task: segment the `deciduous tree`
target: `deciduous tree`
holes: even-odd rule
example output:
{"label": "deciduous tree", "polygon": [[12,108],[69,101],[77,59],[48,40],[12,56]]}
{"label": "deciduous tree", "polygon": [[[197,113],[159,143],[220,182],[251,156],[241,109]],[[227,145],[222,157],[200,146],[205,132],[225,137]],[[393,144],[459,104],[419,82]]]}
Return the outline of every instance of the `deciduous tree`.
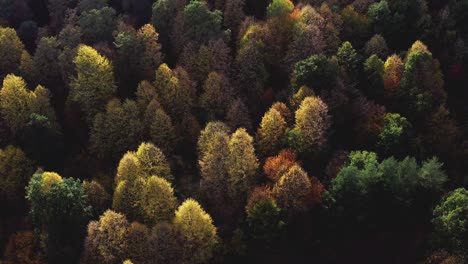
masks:
{"label": "deciduous tree", "polygon": [[174,224],[176,228],[180,232],[182,241],[182,249],[183,255],[182,263],[195,263],[195,264],[207,262],[213,255],[213,251],[219,240],[216,229],[211,218],[195,200],[191,199],[187,199],[175,212]]}
{"label": "deciduous tree", "polygon": [[88,46],[82,45],[78,48],[77,55],[73,61],[75,65],[77,74],[75,78],[73,78],[70,84],[70,93],[69,97],[72,102],[78,103],[81,107],[85,114],[85,118],[88,123],[92,123],[96,114],[103,110],[107,101],[115,95],[116,91],[111,63],[104,57],[99,54],[96,50]]}

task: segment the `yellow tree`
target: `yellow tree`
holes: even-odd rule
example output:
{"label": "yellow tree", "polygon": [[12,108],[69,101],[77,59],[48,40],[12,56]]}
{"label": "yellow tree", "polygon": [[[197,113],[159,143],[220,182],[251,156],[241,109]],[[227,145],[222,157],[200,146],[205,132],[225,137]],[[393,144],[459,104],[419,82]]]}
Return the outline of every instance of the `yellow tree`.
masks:
{"label": "yellow tree", "polygon": [[280,149],[281,141],[284,135],[286,128],[286,123],[280,112],[275,109],[271,108],[263,117],[259,127],[256,135],[256,139],[258,146],[259,153],[264,157],[268,156],[274,153]]}
{"label": "yellow tree", "polygon": [[116,88],[111,64],[108,59],[101,55],[94,48],[84,45],[80,45],[77,51],[77,54],[73,61],[75,65],[77,74],[72,80],[70,84],[70,93],[69,97],[71,101],[79,104],[84,112],[86,120],[89,123],[93,122],[95,115],[104,110],[107,101],[116,94]]}
{"label": "yellow tree", "polygon": [[325,145],[326,141],[326,133],[331,124],[330,117],[328,114],[328,108],[326,104],[318,97],[311,96],[304,99],[301,104],[295,115],[295,128],[302,133],[303,139],[305,149],[312,150],[312,147],[316,148],[319,150]]}
{"label": "yellow tree", "polygon": [[209,214],[205,212],[198,202],[192,199],[187,199],[177,210],[175,213],[174,224],[176,229],[180,232],[182,241],[181,245],[182,247],[182,263],[191,264],[206,263],[213,255],[213,251],[219,240],[217,235],[217,231]]}
{"label": "yellow tree", "polygon": [[234,132],[231,137],[228,144],[229,153],[228,164],[228,172],[229,192],[230,196],[236,200],[244,201],[247,197],[247,195],[255,184],[255,178],[256,171],[259,165],[258,162],[253,144],[253,139],[244,128],[240,128]]}

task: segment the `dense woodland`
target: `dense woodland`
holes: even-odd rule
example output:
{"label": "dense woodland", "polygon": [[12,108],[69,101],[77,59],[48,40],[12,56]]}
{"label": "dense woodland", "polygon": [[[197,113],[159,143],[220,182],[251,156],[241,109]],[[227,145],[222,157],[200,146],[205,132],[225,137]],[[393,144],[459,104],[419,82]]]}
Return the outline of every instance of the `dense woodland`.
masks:
{"label": "dense woodland", "polygon": [[200,264],[205,263],[403,263],[468,264],[468,0],[144,0],[0,0],[0,263]]}

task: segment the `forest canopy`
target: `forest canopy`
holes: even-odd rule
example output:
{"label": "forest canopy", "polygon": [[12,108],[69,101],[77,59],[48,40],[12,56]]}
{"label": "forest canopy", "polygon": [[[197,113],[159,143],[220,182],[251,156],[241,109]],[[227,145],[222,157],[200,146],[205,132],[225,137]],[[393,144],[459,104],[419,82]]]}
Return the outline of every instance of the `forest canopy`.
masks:
{"label": "forest canopy", "polygon": [[468,263],[468,95],[468,0],[222,0],[0,0],[0,263],[166,264],[269,263]]}

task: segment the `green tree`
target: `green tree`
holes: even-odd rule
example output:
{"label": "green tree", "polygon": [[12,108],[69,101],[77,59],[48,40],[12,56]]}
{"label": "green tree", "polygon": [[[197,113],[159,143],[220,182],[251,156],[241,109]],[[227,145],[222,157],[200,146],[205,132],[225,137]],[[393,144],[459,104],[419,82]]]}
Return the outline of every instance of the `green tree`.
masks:
{"label": "green tree", "polygon": [[350,79],[354,79],[358,69],[358,59],[356,50],[355,50],[350,42],[346,41],[341,46],[338,50],[336,56],[339,64],[345,71]]}
{"label": "green tree", "polygon": [[88,11],[83,12],[80,16],[78,22],[82,30],[83,34],[84,41],[88,44],[94,44],[100,42],[111,41],[113,32],[116,27],[116,11],[112,8],[107,6],[99,9],[92,9]]}
{"label": "green tree", "polygon": [[318,89],[319,91],[323,89],[330,88],[334,87],[336,81],[336,77],[337,71],[335,65],[331,63],[329,59],[323,55],[312,55],[312,56],[295,64],[292,81],[294,86],[298,88],[304,85],[314,90]]}
{"label": "green tree", "polygon": [[[442,165],[436,158],[425,161],[419,166],[414,158],[407,157],[403,160],[398,161],[392,157],[379,162],[375,153],[365,151],[361,152],[351,152],[348,162],[331,182],[329,187],[325,194],[326,205],[337,217],[354,227],[358,224],[375,226],[405,224],[413,222],[426,216],[443,191],[447,176],[441,169]],[[403,214],[407,215],[404,221],[396,216]]]}
{"label": "green tree", "polygon": [[263,117],[259,127],[257,131],[256,137],[256,141],[258,146],[258,150],[262,157],[265,157],[274,154],[279,150],[281,141],[284,135],[286,128],[286,123],[284,119],[279,112],[275,109],[270,109]]}
{"label": "green tree", "polygon": [[59,168],[61,163],[63,160],[63,136],[55,123],[50,121],[48,117],[41,114],[31,113],[29,122],[19,130],[15,137],[16,144],[22,148],[29,157],[37,162],[37,164],[45,167],[49,169],[55,169]]}
{"label": "green tree", "polygon": [[24,49],[24,45],[23,44],[17,35],[16,31],[12,28],[8,28],[0,27],[0,77],[2,77],[9,73],[16,72],[19,66],[20,66],[21,56]]}
{"label": "green tree", "polygon": [[52,172],[44,172],[33,175],[26,189],[26,197],[31,204],[31,214],[35,228],[44,236],[46,245],[47,254],[50,262],[55,263],[59,263],[69,259],[76,259],[79,257],[83,235],[82,231],[91,216],[91,206],[87,203],[86,195],[80,180],[71,178],[62,179],[60,175]]}
{"label": "green tree", "polygon": [[446,197],[444,197],[438,206],[434,209],[432,222],[435,227],[435,231],[440,243],[445,246],[447,246],[451,249],[462,254],[466,254],[466,249],[468,245],[468,223],[466,220],[466,215],[468,215],[468,191],[463,188],[459,188],[449,193]]}
{"label": "green tree", "polygon": [[107,101],[114,96],[116,92],[116,88],[111,64],[106,58],[102,56],[95,50],[89,46],[81,45],[78,49],[76,57],[73,61],[75,65],[77,74],[75,78],[73,78],[70,84],[70,100],[80,105],[85,114],[85,118],[88,123],[92,123],[96,114],[103,110]]}
{"label": "green tree", "polygon": [[197,43],[203,43],[215,38],[219,37],[221,35],[222,19],[222,12],[219,10],[210,11],[208,6],[206,2],[198,0],[192,0],[187,4],[183,10],[183,37],[188,40],[193,41]]}
{"label": "green tree", "polygon": [[443,77],[438,63],[433,61],[432,54],[422,42],[416,41],[412,46],[408,52],[401,81],[399,93],[400,103],[398,104],[403,114],[412,120],[422,114],[425,114],[436,106],[439,106],[445,102],[446,98],[446,94],[443,88],[444,84]]}
{"label": "green tree", "polygon": [[211,218],[195,200],[191,199],[186,199],[175,212],[174,225],[181,235],[182,243],[182,263],[204,263],[211,259],[215,247],[218,243],[219,239],[217,235],[217,231]]}
{"label": "green tree", "polygon": [[368,84],[365,86],[365,91],[367,95],[374,99],[379,99],[383,98],[384,92],[384,63],[378,56],[374,54],[367,59],[364,64],[364,72],[366,76]]}
{"label": "green tree", "polygon": [[408,131],[411,125],[404,116],[403,117],[396,113],[387,113],[384,117],[383,122],[383,126],[381,131],[378,136],[377,146],[382,149],[383,153],[388,154],[398,154],[398,150],[403,148],[404,144],[409,142],[407,141]]}

